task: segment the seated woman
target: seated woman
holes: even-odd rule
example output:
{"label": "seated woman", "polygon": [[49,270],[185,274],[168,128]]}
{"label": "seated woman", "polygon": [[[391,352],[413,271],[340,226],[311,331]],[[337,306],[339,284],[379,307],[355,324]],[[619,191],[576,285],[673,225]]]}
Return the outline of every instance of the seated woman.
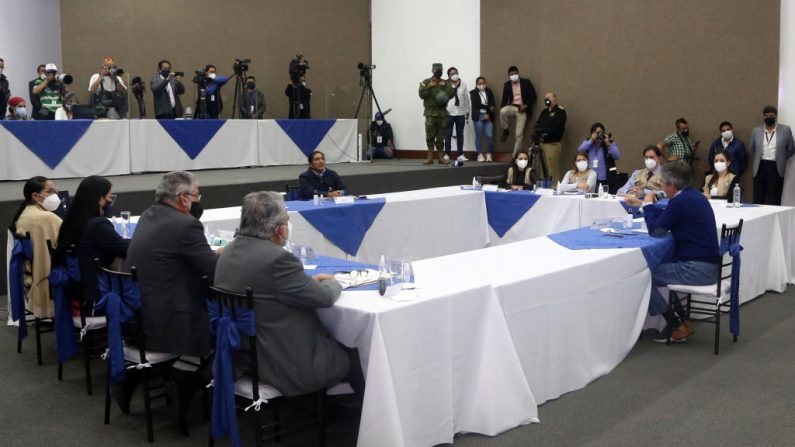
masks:
{"label": "seated woman", "polygon": [[325,157],[324,153],[320,151],[314,151],[308,158],[309,168],[299,176],[299,182],[301,197],[304,200],[311,200],[316,193],[320,193],[325,197],[331,198],[345,195],[347,188],[342,180],[336,172],[326,168]]}
{"label": "seated woman", "polygon": [[73,107],[78,104],[78,100],[76,92],[68,92],[64,97],[63,106],[57,109],[55,113],[55,120],[69,120],[73,119]]}
{"label": "seated woman", "polygon": [[112,185],[107,179],[97,176],[89,176],[81,182],[61,226],[58,238],[58,249],[56,253],[55,262],[61,261],[67,248],[74,246],[74,254],[80,263],[81,281],[80,297],[85,301],[93,302],[101,299],[96,274],[95,257],[104,266],[109,268],[117,258],[125,259],[129,242],[120,236],[106,216],[111,216],[114,197],[111,190]]}
{"label": "seated woman", "polygon": [[708,198],[734,200],[732,195],[734,186],[737,181],[735,175],[730,172],[729,167],[731,163],[728,158],[727,152],[721,149],[716,151],[713,160],[713,169],[711,173],[705,177],[705,184],[703,190],[704,195]]}
{"label": "seated woman", "polygon": [[33,265],[26,266],[26,271],[32,272],[29,284],[26,278],[26,286],[28,289],[29,307],[36,318],[48,318],[54,315],[54,304],[50,297],[48,277],[51,269],[51,259],[47,245],[48,240],[55,244],[62,221],[54,212],[59,206],[61,202],[54,185],[52,181],[44,177],[37,176],[28,180],[23,187],[24,200],[17,211],[9,228],[12,233],[21,236],[28,233],[31,239],[33,252]]}
{"label": "seated woman", "polygon": [[559,186],[559,190],[565,192],[571,192],[576,191],[584,193],[591,193],[595,191],[597,182],[597,174],[589,165],[588,156],[587,152],[580,152],[576,155],[575,162],[575,169],[567,172],[564,177]]}
{"label": "seated woman", "polygon": [[529,159],[529,154],[525,151],[520,151],[515,156],[508,170],[506,181],[508,188],[515,190],[531,189],[536,180],[533,177],[532,168],[528,167]]}

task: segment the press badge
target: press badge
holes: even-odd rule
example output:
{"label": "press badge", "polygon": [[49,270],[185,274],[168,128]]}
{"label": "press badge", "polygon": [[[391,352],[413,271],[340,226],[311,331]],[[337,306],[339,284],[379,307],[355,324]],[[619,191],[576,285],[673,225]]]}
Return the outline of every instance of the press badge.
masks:
{"label": "press badge", "polygon": [[381,144],[383,140],[383,137],[378,135],[376,139],[377,143]]}
{"label": "press badge", "polygon": [[593,162],[593,167],[594,169],[598,168],[598,159],[594,159]]}
{"label": "press badge", "polygon": [[250,107],[250,113],[253,114],[254,112],[254,107],[252,104]]}
{"label": "press badge", "polygon": [[211,95],[210,97],[210,101],[213,102],[215,102],[215,95]]}

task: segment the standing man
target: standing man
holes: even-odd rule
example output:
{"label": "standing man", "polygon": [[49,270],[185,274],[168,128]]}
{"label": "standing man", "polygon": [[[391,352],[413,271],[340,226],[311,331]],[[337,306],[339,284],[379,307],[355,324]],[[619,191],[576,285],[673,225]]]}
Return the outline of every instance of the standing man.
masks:
{"label": "standing man", "polygon": [[728,153],[729,167],[730,172],[739,178],[747,166],[747,158],[746,147],[743,142],[735,138],[733,134],[733,127],[731,123],[727,121],[723,121],[719,126],[720,136],[710,144],[708,158],[708,165],[712,165],[716,151],[723,150]]}
{"label": "standing man", "polygon": [[454,67],[450,67],[447,71],[449,82],[452,89],[452,98],[448,101],[447,108],[448,114],[446,124],[445,147],[445,152],[444,159],[449,161],[451,153],[451,141],[453,130],[455,126],[457,149],[457,157],[458,161],[463,162],[468,161],[463,152],[464,136],[464,127],[469,118],[471,108],[469,94],[466,84],[459,78],[458,70]]}
{"label": "standing man", "polygon": [[92,102],[93,105],[100,104],[107,110],[107,119],[117,119],[126,118],[126,112],[123,108],[123,102],[126,97],[127,89],[120,75],[112,57],[108,56],[103,59],[100,72],[92,75],[89,82],[88,90],[91,94]]}
{"label": "standing man", "polygon": [[500,141],[505,142],[509,134],[509,118],[516,117],[515,134],[515,139],[513,152],[514,158],[521,149],[524,129],[529,118],[532,114],[532,107],[537,98],[535,89],[529,79],[519,77],[519,72],[517,66],[512,66],[508,68],[509,77],[509,81],[505,82],[502,96],[500,114],[500,124],[503,130]]}
{"label": "standing man", "polygon": [[[223,103],[220,90],[222,86],[228,82],[229,77],[225,76],[218,76],[215,65],[207,64],[204,71],[205,76],[206,110],[208,117],[212,119],[218,119],[223,108]],[[200,98],[197,98],[196,110],[199,110],[199,106]]]}
{"label": "standing man", "polygon": [[795,152],[795,145],[790,127],[777,122],[777,111],[776,107],[769,105],[764,107],[763,112],[764,125],[753,128],[750,144],[751,152],[754,159],[753,173],[754,179],[753,192],[754,204],[780,205],[787,161]]}
{"label": "standing man", "polygon": [[562,149],[561,142],[565,128],[566,121],[567,117],[566,112],[558,103],[555,93],[550,92],[545,94],[544,102],[545,108],[540,114],[535,126],[535,131],[539,132],[539,137],[541,141],[541,148],[543,152],[549,172],[549,176],[554,184],[560,181],[560,167],[559,160]]}
{"label": "standing man", "polygon": [[[434,147],[437,153],[441,153],[444,147],[444,139],[447,122],[447,104],[453,93],[453,90],[449,83],[442,79],[443,67],[441,63],[432,63],[432,77],[421,82],[419,86],[419,96],[423,101],[425,121],[426,141],[428,152],[427,157],[423,164],[428,165],[433,163],[434,153]],[[439,155],[438,163],[446,165],[450,163],[449,159]]]}
{"label": "standing man", "polygon": [[45,65],[45,78],[36,80],[33,88],[32,93],[38,97],[42,107],[39,112],[38,119],[49,120],[54,120],[56,110],[62,107],[63,101],[63,96],[65,93],[65,86],[57,78],[58,71],[55,64],[51,63]]}
{"label": "standing man", "polygon": [[4,73],[3,75],[4,67],[4,60],[0,57],[0,120],[4,119],[6,115],[8,105],[8,101],[11,96],[10,94],[9,83]]}
{"label": "standing man", "polygon": [[609,185],[608,179],[610,175],[615,173],[615,160],[620,159],[620,152],[617,144],[612,138],[612,133],[605,133],[605,127],[602,123],[596,122],[591,127],[591,133],[590,138],[584,140],[577,150],[577,152],[585,152],[588,157],[590,166],[597,174],[598,181]]}
{"label": "standing man", "polygon": [[[217,260],[216,256],[207,243],[202,223],[198,220],[202,211],[198,181],[191,172],[175,171],[164,175],[156,191],[156,203],[142,213],[138,222],[135,234],[130,242],[124,266],[125,270],[136,266],[141,297],[147,349],[167,353],[206,358],[213,344],[209,331],[209,325],[203,290],[203,275],[213,279]],[[196,391],[203,388],[211,378],[211,362],[207,361],[195,372],[171,370],[165,387],[176,409],[177,422],[184,436],[188,433],[186,414],[191,399]],[[123,409],[122,396],[117,395]],[[124,399],[129,404],[129,392]]]}
{"label": "standing man", "polygon": [[179,96],[185,93],[185,89],[181,81],[181,77],[177,73],[171,72],[171,63],[167,60],[161,60],[158,64],[158,73],[154,75],[150,82],[150,88],[153,94],[154,100],[155,115],[156,119],[172,119],[182,117],[183,110]]}
{"label": "standing man", "polygon": [[680,118],[676,120],[676,131],[665,138],[664,142],[666,149],[666,154],[668,161],[683,160],[691,164],[694,155],[700,144],[700,140],[693,143],[689,136],[689,125],[685,118]]}
{"label": "standing man", "polygon": [[37,76],[29,82],[29,99],[32,106],[31,117],[34,119],[38,119],[39,112],[41,109],[41,103],[38,96],[32,92],[35,86],[37,81],[45,78],[45,64],[41,64],[37,66]]}
{"label": "standing man", "polygon": [[260,90],[256,88],[256,78],[250,75],[246,77],[245,89],[242,91],[237,99],[240,117],[242,119],[262,119],[266,109],[266,104],[264,94]]}

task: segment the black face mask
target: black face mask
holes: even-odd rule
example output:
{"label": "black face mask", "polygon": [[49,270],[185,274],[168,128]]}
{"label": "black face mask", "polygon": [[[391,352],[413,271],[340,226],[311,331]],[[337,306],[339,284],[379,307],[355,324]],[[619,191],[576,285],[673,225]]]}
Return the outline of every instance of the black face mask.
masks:
{"label": "black face mask", "polygon": [[551,100],[547,99],[545,99],[544,102],[545,105],[548,106],[551,104]]}
{"label": "black face mask", "polygon": [[160,73],[164,78],[168,77],[169,73],[170,75],[170,70],[163,69]]}
{"label": "black face mask", "polygon": [[197,219],[201,219],[200,218],[203,214],[203,207],[201,203],[202,202],[193,202],[189,210],[190,214]]}
{"label": "black face mask", "polygon": [[684,137],[688,137],[689,135],[689,129],[684,129],[681,133],[682,136]]}
{"label": "black face mask", "polygon": [[433,72],[433,76],[436,78],[441,78],[443,73],[442,70],[434,70]]}
{"label": "black face mask", "polygon": [[776,117],[771,116],[769,117],[764,117],[764,121],[767,126],[772,126],[776,124]]}
{"label": "black face mask", "polygon": [[250,82],[248,83],[247,84],[247,88],[253,90],[255,89],[256,85],[254,82]]}
{"label": "black face mask", "polygon": [[103,207],[103,216],[108,218],[113,215],[113,213],[112,202],[106,202],[106,203]]}

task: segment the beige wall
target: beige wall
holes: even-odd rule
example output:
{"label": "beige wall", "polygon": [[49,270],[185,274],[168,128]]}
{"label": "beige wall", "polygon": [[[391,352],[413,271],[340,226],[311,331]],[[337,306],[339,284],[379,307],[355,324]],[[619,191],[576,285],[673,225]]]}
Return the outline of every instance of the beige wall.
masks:
{"label": "beige wall", "polygon": [[[777,104],[779,56],[779,0],[759,0],[644,1],[630,0],[596,1],[483,0],[481,4],[481,57],[483,73],[499,97],[507,75],[507,66],[518,65],[521,75],[532,79],[540,99],[534,109],[533,123],[541,107],[544,92],[555,91],[568,114],[562,167],[571,165],[575,149],[587,135],[591,124],[596,121],[603,122],[619,143],[622,154],[619,167],[628,172],[640,166],[640,149],[648,143],[655,143],[674,130],[674,121],[682,115],[688,120],[694,140],[701,140],[700,155],[705,158],[710,142],[718,136],[718,124],[725,119],[733,122],[737,136],[747,143],[752,128],[761,122],[761,111],[764,104]],[[507,143],[499,144],[497,150],[510,151],[510,137]],[[703,172],[707,166],[703,160],[696,170]]]}
{"label": "beige wall", "polygon": [[[95,0],[61,0],[61,11],[63,59],[64,71],[74,75],[75,82],[70,89],[79,92],[81,102],[88,101],[88,79],[97,71],[103,56],[112,55],[119,66],[129,73],[125,81],[138,74],[147,81],[147,113],[153,118],[152,97],[148,84],[160,59],[169,59],[174,69],[188,74],[208,63],[216,65],[220,75],[233,75],[232,64],[235,58],[252,58],[250,73],[257,77],[258,86],[265,93],[268,106],[265,118],[287,117],[288,103],[284,91],[289,79],[287,74],[289,61],[298,53],[303,53],[310,62],[309,87],[313,90],[312,113],[315,118],[352,118],[360,93],[359,76],[356,63],[370,60],[369,0],[226,0],[140,0],[112,3]],[[223,116],[231,116],[234,80],[222,89],[225,104]],[[185,82],[187,91],[182,100],[185,106],[195,104],[195,88],[189,77]],[[131,101],[132,116],[137,117],[137,106]]]}

